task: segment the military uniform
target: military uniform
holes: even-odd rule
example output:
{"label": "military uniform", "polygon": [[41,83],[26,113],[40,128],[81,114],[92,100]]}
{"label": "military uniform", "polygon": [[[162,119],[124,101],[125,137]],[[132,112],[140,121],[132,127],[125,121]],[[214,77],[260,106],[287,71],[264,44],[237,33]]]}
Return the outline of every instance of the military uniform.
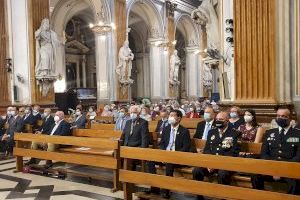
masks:
{"label": "military uniform", "polygon": [[[264,136],[263,141],[261,152],[261,159],[271,160],[284,161],[296,162],[300,162],[300,130],[291,127],[284,129],[280,127],[278,128],[267,130]],[[300,189],[299,180],[285,178],[281,179],[288,183],[288,194],[300,194]],[[268,179],[274,179],[269,176],[256,175],[252,177],[252,182],[253,188],[258,189],[264,189],[264,180]]]}
{"label": "military uniform", "polygon": [[[223,134],[221,134],[219,129],[215,128],[211,129],[208,133],[206,144],[203,153],[206,154],[218,155],[227,156],[233,156],[235,157],[239,155],[240,148],[239,147],[238,142],[239,132],[234,129],[227,128]],[[231,181],[232,172],[224,170],[214,170],[214,171],[210,173],[207,168],[194,168],[193,171],[193,178],[194,180],[203,181],[205,175],[206,176],[213,175],[214,173],[218,173],[218,183],[223,184],[229,185]],[[203,197],[198,195],[198,199],[203,199]]]}

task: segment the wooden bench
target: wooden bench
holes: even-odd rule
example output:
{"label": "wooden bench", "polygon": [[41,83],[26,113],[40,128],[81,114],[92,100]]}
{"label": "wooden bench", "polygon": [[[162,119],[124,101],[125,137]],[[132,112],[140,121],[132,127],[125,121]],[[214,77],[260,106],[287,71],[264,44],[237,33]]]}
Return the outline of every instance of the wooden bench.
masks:
{"label": "wooden bench", "polygon": [[[15,156],[17,157],[17,161],[16,165],[17,171],[21,172],[23,169],[23,157],[31,157],[35,158],[48,160],[52,160],[69,163],[89,166],[102,168],[109,169],[113,171],[113,191],[117,191],[119,187],[119,171],[120,166],[119,147],[119,141],[117,140],[106,138],[95,138],[72,136],[54,136],[35,134],[24,134],[16,133],[14,137],[16,142],[16,146],[13,151]],[[71,147],[59,149],[55,152],[50,152],[39,150],[28,149],[23,147],[23,142],[30,142],[49,143],[61,145],[70,145]],[[85,147],[83,148],[79,148],[77,147]]]}
{"label": "wooden bench", "polygon": [[102,130],[114,130],[115,126],[115,124],[103,124],[95,123],[91,123],[91,129]]}
{"label": "wooden bench", "polygon": [[108,117],[100,116],[96,116],[94,120],[95,121],[98,123],[104,123],[113,124],[114,122],[114,117]]}
{"label": "wooden bench", "polygon": [[213,155],[166,151],[154,149],[149,149],[129,147],[121,147],[120,154],[122,159],[124,157],[124,169],[120,170],[120,181],[123,182],[124,198],[125,200],[129,200],[133,199],[133,184],[152,186],[197,195],[202,195],[210,197],[225,199],[248,200],[248,199],[263,200],[267,199],[278,200],[299,200],[300,196],[296,196],[292,195],[275,192],[258,190],[234,186],[224,185],[201,181],[197,181],[180,178],[134,171],[131,170],[130,165],[132,160],[138,160],[159,162],[190,166],[195,167],[201,167],[241,172],[246,173],[285,177],[287,178],[300,179],[300,163],[264,160],[234,157],[228,157]]}

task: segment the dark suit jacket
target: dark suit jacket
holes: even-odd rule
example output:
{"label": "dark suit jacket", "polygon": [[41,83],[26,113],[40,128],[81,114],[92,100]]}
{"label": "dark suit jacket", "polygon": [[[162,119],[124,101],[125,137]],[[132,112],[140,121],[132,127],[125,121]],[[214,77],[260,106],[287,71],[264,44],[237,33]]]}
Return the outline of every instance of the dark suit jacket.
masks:
{"label": "dark suit jacket", "polygon": [[[179,124],[179,128],[178,128],[176,137],[175,142],[175,151],[189,152],[190,151],[191,143],[190,137],[189,130],[184,127],[180,125]],[[169,142],[171,130],[171,125],[169,125],[163,130],[161,138],[160,149],[165,150],[167,149]]]}
{"label": "dark suit jacket", "polygon": [[9,126],[7,130],[6,131],[7,134],[10,135],[10,138],[13,139],[15,131],[16,132],[23,132],[24,126],[23,120],[22,117],[18,116],[16,118],[14,117],[13,119],[9,120]]}
{"label": "dark suit jacket", "polygon": [[49,117],[45,118],[42,120],[43,122],[41,126],[38,130],[39,131],[43,134],[50,134],[53,126],[55,124],[54,119],[54,117],[50,115]]}
{"label": "dark suit jacket", "polygon": [[[69,136],[71,133],[70,128],[70,124],[64,120],[62,121],[61,121],[59,125],[55,131],[53,135],[62,136]],[[55,125],[56,124],[52,125],[52,127],[49,133],[49,135],[50,135],[52,131],[55,126]]]}
{"label": "dark suit jacket", "polygon": [[300,130],[290,127],[287,133],[281,138],[279,133],[279,129],[277,128],[271,129],[266,131],[263,138],[263,142],[261,150],[261,159],[287,161],[300,162]]}
{"label": "dark suit jacket", "polygon": [[[240,148],[238,142],[239,132],[235,130],[228,127],[226,131],[222,135],[220,138],[219,130],[217,128],[211,129],[208,133],[207,141],[206,142],[203,153],[206,154],[220,155],[227,156],[238,156],[239,154]],[[223,146],[223,142],[227,142],[225,141],[230,141],[231,145],[228,147]]]}
{"label": "dark suit jacket", "polygon": [[[204,121],[202,121],[197,124],[196,132],[193,138],[195,138],[202,139],[206,124],[206,123],[205,119]],[[212,129],[215,127],[215,119],[212,124],[211,130]]]}
{"label": "dark suit jacket", "polygon": [[[161,128],[163,122],[162,119],[160,119],[157,124],[155,131],[156,132],[160,132],[160,128]],[[168,124],[169,125],[167,120],[165,123],[165,128]]]}
{"label": "dark suit jacket", "polygon": [[[148,121],[145,120],[139,117],[135,121],[131,120],[131,119],[126,122],[121,138],[121,145],[133,147],[138,147],[147,148],[149,145],[149,138]],[[131,130],[131,127],[133,127],[132,134],[130,134]]]}
{"label": "dark suit jacket", "polygon": [[31,112],[28,117],[25,119],[25,116],[27,115],[25,115],[22,117],[24,125],[25,124],[27,124],[34,125],[36,121],[35,122],[35,118]]}
{"label": "dark suit jacket", "polygon": [[72,125],[73,126],[75,126],[79,129],[84,129],[87,121],[86,118],[86,116],[82,115],[81,116],[78,120],[73,122]]}

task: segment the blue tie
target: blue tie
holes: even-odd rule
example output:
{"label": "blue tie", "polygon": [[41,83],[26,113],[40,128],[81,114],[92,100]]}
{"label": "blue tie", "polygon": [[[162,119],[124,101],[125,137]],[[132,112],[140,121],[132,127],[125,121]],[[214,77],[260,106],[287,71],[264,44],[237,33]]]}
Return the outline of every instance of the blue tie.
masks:
{"label": "blue tie", "polygon": [[210,125],[207,121],[206,124],[202,139],[207,140],[207,136],[210,129]]}
{"label": "blue tie", "polygon": [[170,151],[173,145],[174,141],[174,137],[175,129],[173,129],[175,128],[171,129],[169,141],[169,143],[166,150],[169,151]]}

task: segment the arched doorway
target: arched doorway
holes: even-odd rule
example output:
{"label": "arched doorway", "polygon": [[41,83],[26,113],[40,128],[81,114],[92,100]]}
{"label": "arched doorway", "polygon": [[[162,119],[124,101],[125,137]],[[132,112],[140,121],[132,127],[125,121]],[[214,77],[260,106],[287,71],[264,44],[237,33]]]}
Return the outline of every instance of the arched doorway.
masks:
{"label": "arched doorway", "polygon": [[177,18],[176,23],[176,31],[175,36],[177,43],[175,47],[181,60],[181,64],[180,69],[179,76],[181,84],[179,88],[179,94],[180,94],[179,98],[184,99],[188,98],[189,99],[194,99],[198,97],[202,96],[202,65],[200,61],[199,51],[200,49],[199,36],[197,26],[193,22],[190,16],[185,13]]}
{"label": "arched doorway", "polygon": [[[162,20],[158,12],[154,6],[151,1],[146,0],[142,2],[140,1],[133,0],[128,2],[127,19],[127,26],[130,30],[128,38],[130,47],[135,56],[133,62],[132,79],[135,81],[131,87],[131,95],[132,99],[138,99],[146,97],[150,98],[153,94],[152,90],[153,88],[153,71],[151,63],[151,54],[149,42],[150,39],[156,38],[161,36],[163,31]],[[159,58],[155,61],[160,62]]]}

